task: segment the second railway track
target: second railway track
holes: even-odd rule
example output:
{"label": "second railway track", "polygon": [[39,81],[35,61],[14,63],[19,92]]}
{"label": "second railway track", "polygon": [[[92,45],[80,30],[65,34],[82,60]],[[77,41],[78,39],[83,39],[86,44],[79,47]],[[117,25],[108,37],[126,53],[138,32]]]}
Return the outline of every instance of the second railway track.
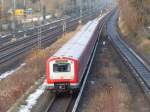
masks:
{"label": "second railway track", "polygon": [[[17,60],[19,59],[28,52],[33,49],[37,48],[38,44],[38,37],[39,33],[37,32],[38,33],[33,33],[32,36],[29,36],[16,41],[16,42],[6,44],[6,45],[0,47],[0,68],[6,67],[7,65],[11,64],[11,61],[16,59]],[[41,36],[41,44],[44,48],[46,44],[51,43],[55,40],[57,39],[57,37],[63,34],[63,24],[58,21],[57,25],[53,24],[54,25],[46,25],[45,29],[44,26],[42,27]],[[66,19],[66,30],[64,31],[70,31],[74,29],[79,23],[78,23],[80,19],[79,17],[75,17],[77,18]],[[85,13],[83,17],[83,20],[88,21],[85,19],[90,19],[94,18],[99,15],[99,11],[94,12],[96,13]],[[50,29],[47,29],[48,28]]]}
{"label": "second railway track", "polygon": [[129,66],[130,70],[134,73],[134,77],[136,78],[148,99],[150,102],[150,70],[149,65],[140,58],[132,49],[132,48],[129,47],[121,38],[118,32],[117,33],[116,23],[118,15],[117,11],[110,20],[107,25],[107,30],[109,38],[113,45],[116,49],[126,64]]}

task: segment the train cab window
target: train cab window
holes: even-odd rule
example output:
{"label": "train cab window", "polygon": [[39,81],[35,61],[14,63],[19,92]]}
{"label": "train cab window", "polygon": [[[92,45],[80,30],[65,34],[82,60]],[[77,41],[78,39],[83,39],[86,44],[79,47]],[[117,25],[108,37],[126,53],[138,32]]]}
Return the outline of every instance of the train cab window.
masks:
{"label": "train cab window", "polygon": [[56,63],[58,64],[53,64],[53,72],[71,72],[71,65],[68,63]]}

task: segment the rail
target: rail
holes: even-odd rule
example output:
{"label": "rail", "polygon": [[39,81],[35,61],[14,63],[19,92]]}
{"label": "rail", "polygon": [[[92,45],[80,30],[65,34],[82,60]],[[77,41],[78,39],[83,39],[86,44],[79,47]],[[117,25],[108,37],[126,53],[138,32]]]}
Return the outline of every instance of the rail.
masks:
{"label": "rail", "polygon": [[[62,98],[61,99],[59,95],[59,97],[56,95],[50,102],[48,106],[48,107],[45,112],[55,112],[53,111],[59,112],[61,108],[61,111],[66,112],[76,112],[78,108],[78,106],[82,97],[83,92],[86,85],[86,83],[88,76],[89,75],[92,64],[96,51],[99,40],[99,37],[93,49],[93,51],[88,63],[87,68],[85,72],[85,75],[82,81],[81,87],[79,93],[73,94],[68,97],[67,96],[65,100],[64,97],[65,99],[64,94]],[[100,36],[102,32],[103,27],[108,19],[111,15],[111,13],[110,13],[105,16],[106,17],[101,20],[99,26],[100,24],[99,31],[100,29],[99,36]],[[58,105],[61,104],[63,105]]]}
{"label": "rail", "polygon": [[[11,61],[12,60],[13,60],[22,56],[28,52],[33,49],[37,49],[36,48],[38,45],[38,33],[37,35],[36,33],[32,35],[24,38],[22,39],[20,39],[14,42],[6,44],[6,45],[0,47],[0,68],[8,64],[5,63],[10,63]],[[47,25],[45,29],[43,27],[43,31],[41,31],[42,36],[41,41],[42,46],[43,46],[47,43],[52,43],[55,39],[56,41],[57,37],[63,34],[63,30],[62,26],[61,28],[62,24],[57,24],[57,26],[47,29],[48,27]],[[78,22],[79,18],[78,16],[75,20],[75,18],[67,19],[68,20],[67,22],[66,31],[69,31],[74,29],[79,23]],[[92,16],[94,18],[99,14],[98,10],[97,12],[91,15],[87,15],[86,13],[85,18],[89,18],[87,17]]]}
{"label": "rail", "polygon": [[[147,63],[142,60],[133,50],[133,49],[129,47],[126,43],[117,32],[112,32],[108,31],[109,39],[112,43],[114,47],[120,55],[122,58],[124,60],[131,70],[135,75],[136,80],[138,81],[143,90],[149,101],[150,101],[150,69]],[[116,23],[117,18],[112,22]],[[114,17],[114,19],[116,15],[115,13]],[[114,34],[114,35],[111,34],[115,33]],[[109,24],[111,24],[110,22]]]}

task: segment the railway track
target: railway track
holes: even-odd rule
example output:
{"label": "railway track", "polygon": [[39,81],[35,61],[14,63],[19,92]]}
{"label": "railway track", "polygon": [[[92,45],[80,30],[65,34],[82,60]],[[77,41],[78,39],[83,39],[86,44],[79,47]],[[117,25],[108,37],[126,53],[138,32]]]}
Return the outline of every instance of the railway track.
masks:
{"label": "railway track", "polygon": [[[38,37],[39,33],[35,33],[30,36],[26,37],[25,37],[14,42],[6,44],[6,45],[0,47],[0,68],[2,68],[4,64],[4,68],[8,63],[10,63],[12,59],[13,60],[18,58],[18,59],[20,58],[28,52],[33,49],[36,49],[38,45]],[[59,20],[56,26],[54,22],[52,25],[46,25],[45,28],[43,27],[40,35],[42,35],[41,38],[41,43],[42,47],[44,47],[48,44],[54,42],[57,38],[59,36],[63,34],[63,25]],[[74,29],[79,24],[78,22],[80,19],[80,17],[76,17],[75,19],[74,17],[70,19],[68,17],[66,20],[66,31],[68,32]],[[92,13],[92,14],[85,13],[83,17],[83,21],[86,18],[91,19],[96,18],[94,17],[98,16],[99,12],[97,11],[96,13]]]}
{"label": "railway track", "polygon": [[79,93],[66,95],[67,94],[63,95],[65,94],[59,94],[54,97],[49,104],[49,105],[45,112],[60,112],[61,109],[61,112],[76,112],[79,103],[84,89],[87,79],[87,78],[89,74],[90,70],[95,54],[98,43],[97,41],[97,43],[94,50],[90,60],[89,65],[86,71],[84,79],[82,83],[82,85]]}
{"label": "railway track", "polygon": [[[38,35],[37,33],[30,36],[26,37],[25,37],[16,41],[17,42],[10,43],[0,47],[0,51],[2,55],[3,52],[8,52],[6,51],[15,47],[24,44],[22,43],[26,43],[30,41],[31,40],[37,39]],[[56,26],[52,27],[49,28],[44,30],[45,31],[41,31],[41,33],[43,36],[48,33],[50,32],[54,33],[52,32],[55,31],[59,28],[60,30],[61,26],[60,24],[60,26]]]}
{"label": "railway track", "polygon": [[107,30],[109,37],[109,38],[113,45],[124,61],[129,67],[131,71],[135,74],[134,76],[143,90],[149,101],[150,101],[150,69],[147,63],[142,60],[132,49],[133,48],[131,48],[123,41],[121,37],[117,32],[116,23],[118,15],[118,13],[116,12],[108,23],[107,26]]}
{"label": "railway track", "polygon": [[53,98],[45,112],[60,112],[60,110],[63,112],[68,112],[69,110],[69,108],[74,100],[76,99],[76,96],[69,94],[67,95],[59,94],[57,95]]}
{"label": "railway track", "polygon": [[[13,38],[20,39],[21,39],[25,36],[32,36],[32,35],[37,33],[39,28],[40,27],[41,27],[41,29],[42,31],[46,29],[50,29],[48,28],[59,25],[63,25],[61,24],[65,21],[69,21],[75,19],[73,18],[77,18],[80,16],[78,15],[73,15],[73,16],[60,19],[56,19],[55,21],[45,24],[41,25],[41,26],[36,26],[32,28],[30,28],[26,30],[22,31],[18,31],[17,33],[13,34],[8,34],[4,36],[0,37],[0,43],[1,45],[5,44],[10,43]],[[84,16],[87,14],[89,14],[88,10],[87,12],[86,10],[83,15]],[[15,38],[14,36],[15,34]]]}
{"label": "railway track", "polygon": [[[64,112],[76,112],[78,108],[79,103],[82,96],[82,94],[84,90],[88,76],[89,75],[92,64],[96,51],[98,45],[99,39],[98,39],[94,49],[91,57],[86,70],[85,72],[85,76],[84,76],[80,90],[77,94],[77,92],[72,94],[67,95],[61,94],[55,95],[49,104],[48,107],[45,112],[61,112],[59,111]],[[111,13],[108,14],[108,16],[107,14],[103,20],[101,20],[100,26],[100,30],[99,35],[101,35],[103,27],[105,24],[105,23],[111,15]]]}
{"label": "railway track", "polygon": [[[54,21],[50,23],[49,23],[39,26],[35,26],[34,28],[30,28],[26,30],[22,31],[18,31],[17,33],[13,34],[8,34],[0,38],[0,44],[3,45],[11,43],[11,41],[13,38],[20,39],[21,39],[25,37],[32,36],[32,35],[37,33],[40,26],[42,31],[46,29],[50,29],[48,28],[53,27],[59,24],[61,24],[61,23],[63,19],[59,19]],[[73,18],[71,17],[69,18],[63,18],[67,20]],[[15,38],[14,36],[15,34]]]}

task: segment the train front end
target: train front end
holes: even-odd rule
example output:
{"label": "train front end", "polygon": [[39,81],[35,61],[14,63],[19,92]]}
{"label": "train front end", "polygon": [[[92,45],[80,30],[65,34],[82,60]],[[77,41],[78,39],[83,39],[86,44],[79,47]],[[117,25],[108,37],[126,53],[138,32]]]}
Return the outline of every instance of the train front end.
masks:
{"label": "train front end", "polygon": [[78,67],[77,60],[69,58],[62,57],[56,58],[57,57],[53,57],[49,59],[48,58],[46,70],[47,87],[48,90],[52,90],[56,91],[63,90],[73,90],[78,88]]}

